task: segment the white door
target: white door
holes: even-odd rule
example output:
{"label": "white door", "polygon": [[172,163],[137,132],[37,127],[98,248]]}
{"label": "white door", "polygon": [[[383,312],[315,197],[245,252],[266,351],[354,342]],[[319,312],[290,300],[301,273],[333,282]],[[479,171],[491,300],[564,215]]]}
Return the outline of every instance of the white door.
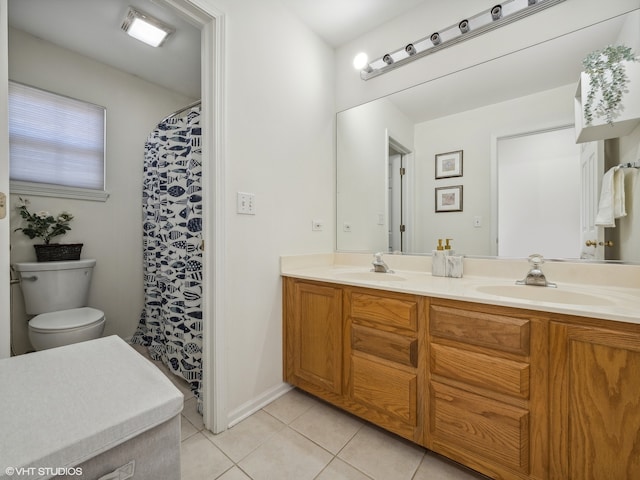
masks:
{"label": "white door", "polygon": [[599,201],[599,195],[601,182],[604,171],[604,141],[581,143],[581,258],[603,260],[605,256],[604,237],[604,228],[596,226],[595,222]]}
{"label": "white door", "polygon": [[0,201],[5,207],[0,206],[0,358],[6,358],[10,356],[10,295],[9,272],[9,234],[10,230],[8,205],[9,195],[9,170],[8,137],[7,91],[8,87],[8,56],[7,33],[8,26],[7,15],[7,0],[0,0],[0,198],[4,194],[5,202]]}

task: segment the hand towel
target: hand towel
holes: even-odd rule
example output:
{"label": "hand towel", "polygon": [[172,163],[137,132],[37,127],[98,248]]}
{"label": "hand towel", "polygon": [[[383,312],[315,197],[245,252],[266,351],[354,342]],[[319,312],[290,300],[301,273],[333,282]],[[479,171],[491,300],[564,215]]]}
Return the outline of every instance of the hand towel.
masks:
{"label": "hand towel", "polygon": [[595,222],[595,226],[610,227],[615,227],[615,219],[626,216],[624,184],[624,171],[619,166],[615,166],[607,171],[603,177],[598,212]]}

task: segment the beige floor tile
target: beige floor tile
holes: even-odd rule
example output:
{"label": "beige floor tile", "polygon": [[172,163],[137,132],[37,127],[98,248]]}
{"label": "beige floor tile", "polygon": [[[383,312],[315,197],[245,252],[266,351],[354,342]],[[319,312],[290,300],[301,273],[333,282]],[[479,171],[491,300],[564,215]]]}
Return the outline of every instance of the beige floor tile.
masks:
{"label": "beige floor tile", "polygon": [[425,452],[425,449],[375,427],[364,425],[339,454],[338,457],[376,480],[398,480],[411,479],[420,464]]}
{"label": "beige floor tile", "polygon": [[220,434],[215,435],[205,429],[202,433],[215,444],[228,456],[236,463],[241,460],[254,450],[267,441],[275,434],[287,426],[281,421],[263,411],[259,411],[233,427]]}
{"label": "beige floor tile", "polygon": [[201,433],[197,433],[181,443],[181,462],[182,480],[213,480],[234,466],[232,461],[227,457]]}
{"label": "beige floor tile", "polygon": [[367,476],[353,467],[344,462],[338,458],[335,458],[321,473],[315,480],[370,480],[370,477]]}
{"label": "beige floor tile", "polygon": [[470,470],[432,452],[427,452],[422,461],[413,479],[414,480],[469,480],[488,479],[479,473]]}
{"label": "beige floor tile", "polygon": [[198,431],[184,416],[181,416],[181,441],[185,440],[191,436],[199,432]]}
{"label": "beige floor tile", "polygon": [[250,480],[252,479],[242,472],[239,468],[234,466],[234,467],[226,472],[216,480]]}
{"label": "beige floor tile", "polygon": [[334,454],[337,454],[351,439],[363,425],[361,421],[350,415],[336,408],[324,403],[318,403],[294,420],[289,426],[295,430]]}
{"label": "beige floor tile", "polygon": [[198,431],[202,430],[204,428],[204,424],[202,415],[197,411],[197,399],[194,397],[184,401],[184,407],[182,413],[183,417],[187,419]]}
{"label": "beige floor tile", "polygon": [[312,480],[319,474],[332,459],[332,455],[292,429],[286,428],[273,436],[264,444],[241,461],[238,466],[254,480]]}
{"label": "beige floor tile", "polygon": [[297,389],[293,389],[262,409],[286,424],[288,424],[311,408],[312,406],[317,405],[319,401]]}

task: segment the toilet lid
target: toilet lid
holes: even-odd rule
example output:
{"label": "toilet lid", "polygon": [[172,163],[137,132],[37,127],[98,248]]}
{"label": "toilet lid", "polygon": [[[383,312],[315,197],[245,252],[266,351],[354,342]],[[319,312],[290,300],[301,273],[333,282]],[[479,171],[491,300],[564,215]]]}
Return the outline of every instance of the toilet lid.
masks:
{"label": "toilet lid", "polygon": [[87,326],[100,321],[104,319],[104,312],[90,307],[79,308],[45,313],[37,315],[29,321],[30,326],[42,330],[53,330],[70,329]]}

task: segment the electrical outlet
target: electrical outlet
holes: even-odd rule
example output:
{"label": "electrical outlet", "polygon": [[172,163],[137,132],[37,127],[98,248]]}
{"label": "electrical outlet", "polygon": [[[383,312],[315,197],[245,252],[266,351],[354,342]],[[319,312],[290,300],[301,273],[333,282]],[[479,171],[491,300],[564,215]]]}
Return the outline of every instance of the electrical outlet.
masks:
{"label": "electrical outlet", "polygon": [[237,214],[255,215],[255,196],[253,193],[237,192]]}
{"label": "electrical outlet", "polygon": [[315,231],[322,231],[323,229],[323,221],[321,220],[313,220],[312,223],[312,230]]}

